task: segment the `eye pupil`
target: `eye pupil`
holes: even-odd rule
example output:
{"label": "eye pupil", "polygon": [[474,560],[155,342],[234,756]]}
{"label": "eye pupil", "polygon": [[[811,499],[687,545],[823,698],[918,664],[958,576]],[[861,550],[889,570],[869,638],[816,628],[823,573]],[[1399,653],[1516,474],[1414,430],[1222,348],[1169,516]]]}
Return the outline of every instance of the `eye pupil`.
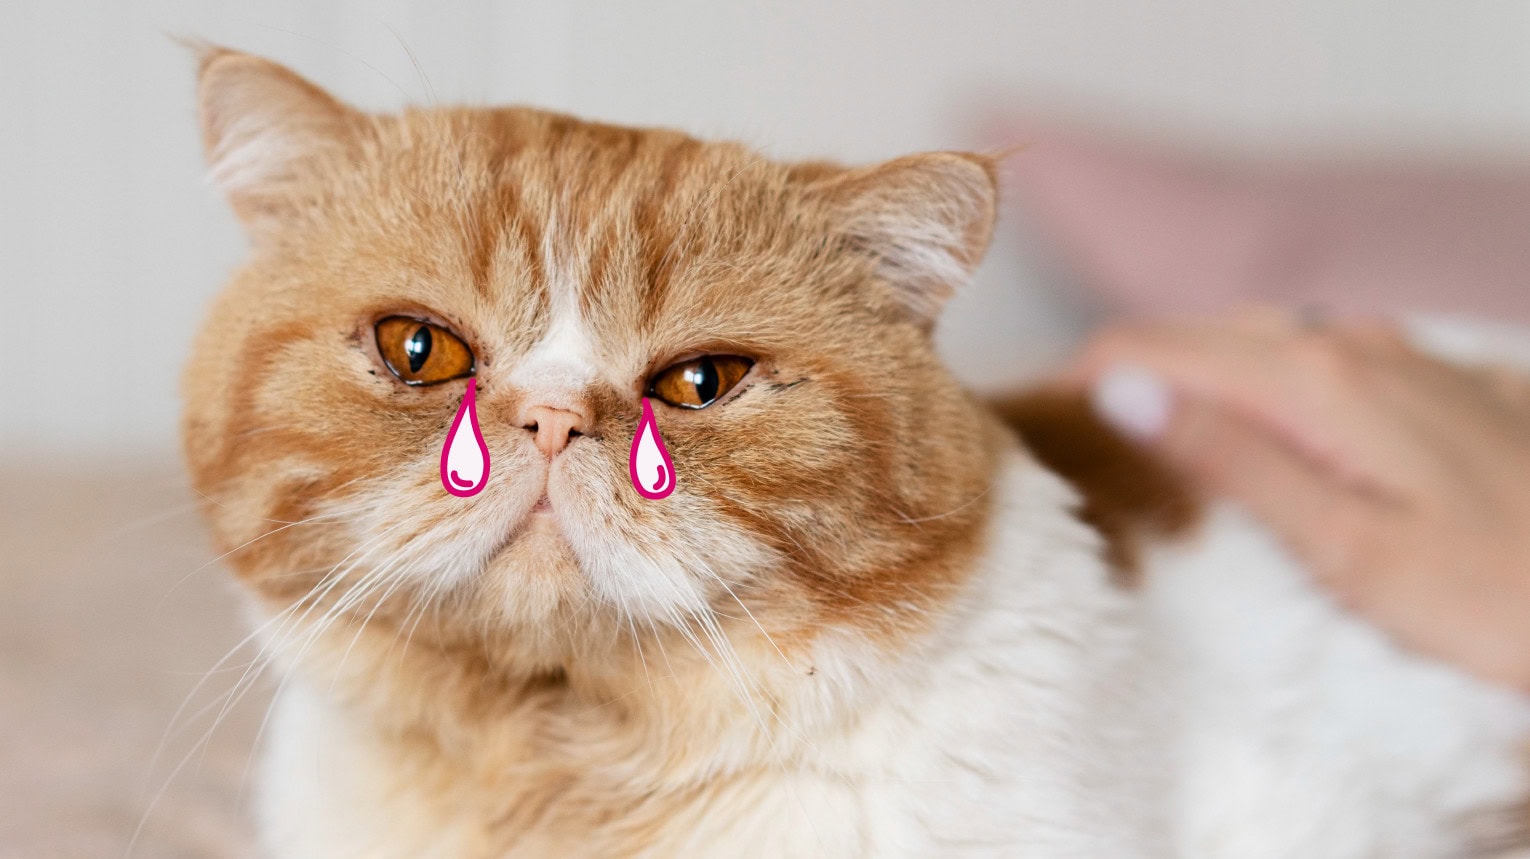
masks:
{"label": "eye pupil", "polygon": [[718,397],[720,385],[720,379],[713,361],[709,358],[703,358],[684,371],[686,381],[694,386],[698,400],[702,405],[709,404]]}
{"label": "eye pupil", "polygon": [[727,355],[703,355],[668,367],[649,381],[648,394],[671,406],[684,409],[704,409],[727,395],[744,379],[754,362],[741,356]]}
{"label": "eye pupil", "polygon": [[422,324],[405,343],[404,347],[411,372],[418,373],[427,361],[432,347],[432,337],[429,327]]}
{"label": "eye pupil", "polygon": [[398,380],[409,386],[429,386],[473,375],[475,368],[474,354],[462,339],[444,326],[405,316],[391,316],[379,320],[374,327],[377,355]]}

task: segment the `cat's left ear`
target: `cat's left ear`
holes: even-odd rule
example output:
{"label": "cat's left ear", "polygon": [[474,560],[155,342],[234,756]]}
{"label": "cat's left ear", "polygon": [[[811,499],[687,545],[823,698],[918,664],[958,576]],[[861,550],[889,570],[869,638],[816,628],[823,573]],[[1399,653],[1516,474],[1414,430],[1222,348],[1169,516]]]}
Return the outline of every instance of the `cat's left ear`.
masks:
{"label": "cat's left ear", "polygon": [[989,246],[997,211],[997,164],[993,158],[971,153],[937,152],[902,157],[882,164],[850,170],[819,182],[814,191],[829,203],[834,224],[851,247],[873,257],[877,276],[891,286],[916,317],[931,326],[945,300],[967,281]]}

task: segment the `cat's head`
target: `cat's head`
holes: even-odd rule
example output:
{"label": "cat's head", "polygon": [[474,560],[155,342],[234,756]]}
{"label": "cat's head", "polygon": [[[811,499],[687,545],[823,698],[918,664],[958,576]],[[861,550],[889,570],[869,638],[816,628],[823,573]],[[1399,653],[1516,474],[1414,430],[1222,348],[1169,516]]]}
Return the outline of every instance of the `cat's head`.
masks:
{"label": "cat's head", "polygon": [[[349,108],[281,66],[248,55],[214,50],[203,59],[198,90],[202,132],[213,181],[227,196],[251,237],[252,255],[218,300],[198,340],[185,383],[184,448],[219,541],[242,580],[275,609],[313,600],[315,617],[369,616],[399,625],[424,605],[464,631],[512,630],[552,662],[573,646],[569,630],[649,628],[747,604],[755,617],[783,631],[839,623],[896,628],[961,575],[980,536],[997,439],[991,423],[935,356],[930,336],[938,308],[981,258],[995,215],[994,164],[982,156],[936,152],[863,168],[772,161],[740,145],[702,142],[675,132],[614,127],[530,109],[431,108],[377,116]],[[439,469],[442,446],[471,379],[492,469],[485,489],[466,499],[445,491]],[[629,480],[628,453],[646,395],[676,469],[675,491],[659,501],[642,497]]]}

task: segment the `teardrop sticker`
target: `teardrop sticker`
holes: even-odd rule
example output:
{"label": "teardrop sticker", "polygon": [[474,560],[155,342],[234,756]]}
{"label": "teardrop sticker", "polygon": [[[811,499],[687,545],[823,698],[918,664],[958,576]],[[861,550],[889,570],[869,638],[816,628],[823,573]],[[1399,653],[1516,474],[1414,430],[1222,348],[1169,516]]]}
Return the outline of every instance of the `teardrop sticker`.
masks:
{"label": "teardrop sticker", "polygon": [[476,378],[469,378],[466,391],[443,446],[440,461],[440,475],[443,486],[451,494],[458,497],[471,497],[483,489],[488,479],[490,463],[489,453],[480,429],[476,409]]}
{"label": "teardrop sticker", "polygon": [[641,400],[642,416],[632,442],[629,458],[629,474],[634,487],[644,498],[655,500],[667,497],[673,491],[676,482],[672,460],[659,434],[650,402],[646,397]]}

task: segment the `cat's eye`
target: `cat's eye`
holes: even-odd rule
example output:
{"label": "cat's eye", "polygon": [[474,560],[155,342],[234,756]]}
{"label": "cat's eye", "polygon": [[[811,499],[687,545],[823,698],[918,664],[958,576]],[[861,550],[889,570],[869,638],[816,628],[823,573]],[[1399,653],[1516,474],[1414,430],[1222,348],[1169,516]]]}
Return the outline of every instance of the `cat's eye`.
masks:
{"label": "cat's eye", "polygon": [[740,382],[754,364],[751,360],[740,356],[722,355],[706,355],[687,360],[671,366],[654,376],[649,385],[649,395],[675,407],[691,409],[704,408],[726,394]]}
{"label": "cat's eye", "polygon": [[431,385],[471,375],[474,371],[474,356],[466,344],[457,336],[439,325],[408,317],[394,316],[380,320],[375,327],[378,350],[390,371],[404,383],[416,386]]}

